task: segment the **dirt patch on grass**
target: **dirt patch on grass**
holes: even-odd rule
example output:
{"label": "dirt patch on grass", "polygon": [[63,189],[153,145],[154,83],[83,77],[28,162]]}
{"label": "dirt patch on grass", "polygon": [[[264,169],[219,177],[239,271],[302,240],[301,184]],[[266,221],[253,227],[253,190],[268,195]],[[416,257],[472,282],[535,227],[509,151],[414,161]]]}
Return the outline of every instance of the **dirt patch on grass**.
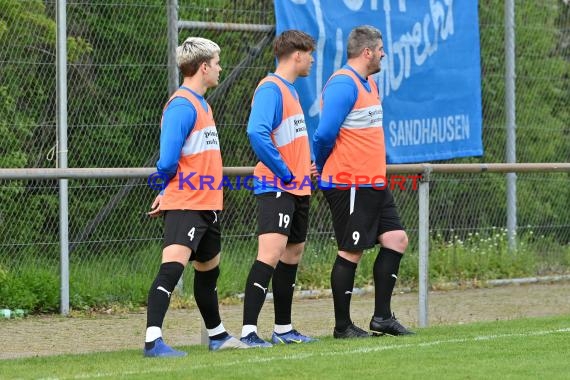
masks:
{"label": "dirt patch on grass", "polygon": [[[146,318],[146,312],[115,315],[98,314],[91,316],[62,317],[58,316],[36,316],[18,320],[0,320],[0,332],[3,342],[0,352],[0,359],[132,349],[142,349]],[[570,315],[570,282],[563,283],[519,285],[490,288],[442,291],[434,291],[429,293],[429,325],[469,323],[473,322],[559,315]],[[316,336],[331,335],[334,324],[332,298],[317,299],[295,299],[293,309],[293,321],[296,328],[304,333]],[[177,346],[199,344],[201,337],[201,319],[196,307],[189,309],[173,309],[168,312],[164,326],[164,335],[169,344]],[[392,308],[401,322],[409,327],[416,327],[418,323],[418,293],[404,293],[393,296]],[[374,302],[372,293],[352,298],[352,318],[357,325],[366,328],[373,312]],[[222,305],[221,311],[224,324],[231,334],[240,335],[243,304],[238,303],[231,305]],[[264,305],[259,322],[259,331],[261,336],[269,338],[272,330],[273,318],[273,303],[269,301]]]}

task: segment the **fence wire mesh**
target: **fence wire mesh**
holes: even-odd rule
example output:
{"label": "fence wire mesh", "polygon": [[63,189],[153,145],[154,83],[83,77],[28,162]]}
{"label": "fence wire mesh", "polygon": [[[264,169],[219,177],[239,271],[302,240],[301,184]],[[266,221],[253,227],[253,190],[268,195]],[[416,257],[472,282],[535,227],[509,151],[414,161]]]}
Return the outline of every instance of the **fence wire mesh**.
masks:
{"label": "fence wire mesh", "polygon": [[[167,52],[167,0],[80,1],[67,1],[69,167],[153,167],[157,159],[160,115],[168,96]],[[162,235],[162,222],[143,218],[156,194],[146,186],[146,179],[126,180],[71,180],[69,186],[70,213],[71,301],[74,308],[117,301],[142,300],[159,263]],[[0,152],[0,166],[6,168],[56,167],[56,47],[55,0],[0,0]],[[516,0],[517,162],[570,162],[570,5],[564,0],[533,2]],[[259,80],[274,68],[271,44],[274,32],[180,29],[177,43],[194,34],[212,39],[221,46],[222,75],[220,85],[206,94],[215,113],[225,166],[253,166],[256,161],[245,134],[251,96]],[[21,268],[36,264],[57,277],[59,258],[58,181],[4,181],[0,182],[0,282],[6,273],[18,274]],[[476,235],[491,237],[500,233],[506,222],[505,175],[441,174],[432,176],[430,208],[432,237],[446,243],[464,240]],[[518,234],[528,244],[544,236],[535,254],[549,256],[553,265],[540,271],[554,271],[567,254],[570,238],[570,185],[566,174],[518,174]],[[504,3],[498,0],[479,1],[485,156],[455,162],[504,162],[505,153],[505,102]],[[247,267],[255,258],[255,203],[248,190],[226,191],[223,225],[224,265],[230,268]],[[179,0],[179,20],[249,24],[274,25],[273,0]],[[335,255],[330,213],[320,191],[312,199],[308,243],[303,265],[320,264],[328,269]],[[410,237],[410,253],[417,251],[418,206],[417,193],[408,186],[406,191],[393,191]],[[90,288],[105,286],[98,283],[97,273],[113,273],[114,280],[104,299],[95,299]],[[242,291],[243,283],[232,284],[236,293]]]}

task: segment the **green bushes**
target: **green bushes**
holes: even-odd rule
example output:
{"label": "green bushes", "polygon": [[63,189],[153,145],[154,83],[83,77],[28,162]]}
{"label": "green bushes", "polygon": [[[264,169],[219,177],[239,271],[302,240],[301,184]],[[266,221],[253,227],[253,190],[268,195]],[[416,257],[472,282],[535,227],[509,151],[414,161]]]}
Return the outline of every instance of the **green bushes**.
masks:
{"label": "green bushes", "polygon": [[[430,245],[430,283],[433,288],[444,287],[451,283],[483,285],[486,280],[564,273],[570,272],[570,245],[561,246],[549,237],[537,236],[528,231],[521,239],[517,251],[508,253],[506,230],[492,228],[488,234],[471,233],[463,240],[456,236],[446,240],[440,233],[433,236]],[[72,308],[82,310],[105,308],[120,305],[128,307],[137,307],[146,305],[147,291],[159,265],[160,244],[156,244],[128,257],[120,256],[103,261],[96,258],[71,264],[70,299]],[[59,284],[57,264],[36,259],[21,263],[17,272],[0,268],[0,308],[21,308],[35,313],[56,312],[59,307]],[[330,271],[336,255],[336,244],[332,238],[329,242],[321,245],[309,242],[299,270],[296,289],[301,290],[330,288]],[[241,244],[229,252],[223,253],[218,291],[220,298],[233,297],[243,292],[245,279],[256,254],[256,245],[251,238],[246,244]],[[410,247],[401,264],[398,286],[417,289],[418,267],[417,247]],[[372,270],[378,249],[372,249],[365,253],[357,271],[355,286],[362,287],[373,284]],[[185,272],[182,298],[188,301],[192,299],[193,270],[190,265]],[[539,254],[544,248],[549,252],[558,252],[556,256]],[[119,270],[126,261],[132,263],[128,269]]]}
{"label": "green bushes", "polygon": [[9,272],[5,271],[0,273],[0,308],[18,309],[23,309],[31,313],[39,313],[56,312],[59,308],[59,278],[56,271],[50,270],[52,268],[41,266],[39,262],[31,264],[18,273]]}
{"label": "green bushes", "polygon": [[469,234],[464,241],[454,235],[451,240],[445,241],[441,235],[437,235],[432,243],[432,254],[429,259],[433,261],[430,270],[430,277],[433,282],[459,281],[466,282],[502,278],[510,278],[534,276],[540,260],[529,248],[528,243],[521,241],[517,250],[513,252],[508,251],[507,231],[493,228],[491,235],[483,236],[479,233]]}
{"label": "green bushes", "polygon": [[[161,108],[167,98],[166,14],[163,0],[68,3],[69,167],[130,167],[153,166],[156,160]],[[567,174],[518,175],[518,223],[520,227],[519,251],[507,255],[501,230],[484,232],[492,226],[505,226],[506,216],[504,175],[434,175],[430,187],[430,227],[434,232],[430,262],[432,283],[568,272],[569,262],[570,189]],[[74,308],[100,307],[113,304],[140,305],[146,303],[146,293],[159,262],[161,225],[140,221],[140,213],[148,207],[154,195],[141,181],[98,180],[70,181],[71,303]],[[0,0],[0,168],[52,167],[56,128],[55,35],[54,8],[39,0]],[[570,109],[568,37],[563,33],[570,25],[570,7],[561,0],[516,1],[517,133],[517,158],[519,162],[570,162]],[[0,266],[0,306],[21,307],[37,312],[57,311],[59,287],[58,243],[58,194],[55,181],[4,181],[0,187]],[[481,38],[484,157],[450,161],[455,162],[503,162],[505,146],[503,0],[483,0],[479,2]],[[245,133],[251,95],[257,83],[275,64],[268,44],[246,65],[231,85],[210,92],[226,166],[251,166],[256,162]],[[223,236],[236,236],[223,254],[220,295],[225,298],[241,291],[256,249],[251,239],[255,233],[254,203],[248,191],[227,192]],[[328,287],[328,277],[336,249],[329,237],[332,229],[323,197],[315,197],[311,205],[311,234],[299,276],[300,289]],[[271,1],[218,1],[214,10],[209,1],[198,0],[180,7],[180,18],[191,20],[260,23],[272,23]],[[242,32],[200,31],[201,36],[217,40],[222,47],[223,81],[266,35]],[[395,194],[405,224],[414,231],[418,218],[417,193],[409,191]],[[411,246],[402,264],[400,285],[415,286],[417,279],[417,247]],[[365,254],[356,279],[357,287],[370,284],[375,251]],[[185,296],[191,295],[191,269],[185,276]]]}

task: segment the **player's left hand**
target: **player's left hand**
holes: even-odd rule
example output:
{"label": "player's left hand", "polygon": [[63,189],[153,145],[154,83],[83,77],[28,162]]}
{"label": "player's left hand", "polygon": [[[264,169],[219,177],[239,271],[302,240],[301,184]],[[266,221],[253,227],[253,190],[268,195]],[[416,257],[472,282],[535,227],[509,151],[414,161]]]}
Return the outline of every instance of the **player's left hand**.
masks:
{"label": "player's left hand", "polygon": [[162,211],[160,207],[161,200],[163,196],[162,194],[159,194],[155,199],[151,206],[151,211],[147,212],[147,215],[152,218],[158,217],[162,215]]}

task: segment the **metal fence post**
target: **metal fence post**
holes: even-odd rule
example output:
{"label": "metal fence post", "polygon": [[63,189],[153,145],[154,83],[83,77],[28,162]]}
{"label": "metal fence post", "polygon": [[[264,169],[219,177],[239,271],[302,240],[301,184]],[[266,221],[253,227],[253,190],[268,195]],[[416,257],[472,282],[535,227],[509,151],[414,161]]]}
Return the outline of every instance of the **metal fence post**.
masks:
{"label": "metal fence post", "polygon": [[[168,66],[167,70],[168,74],[168,95],[170,96],[179,88],[179,73],[176,61],[176,51],[178,44],[178,0],[167,0],[167,23],[168,27],[167,34],[168,56]],[[181,276],[176,286],[177,291],[181,293],[183,291],[184,283],[183,276]]]}
{"label": "metal fence post", "polygon": [[419,327],[428,327],[428,300],[429,278],[429,184],[432,167],[426,166],[423,171],[419,186],[419,220],[418,233],[419,255],[418,273],[419,317]]}
{"label": "metal fence post", "polygon": [[201,327],[201,344],[204,345],[208,345],[209,341],[209,337],[207,329],[203,320],[202,318]]}
{"label": "metal fence post", "polygon": [[[57,127],[58,133],[56,146],[58,167],[62,169],[67,168],[67,71],[67,66],[66,0],[58,0],[56,12],[57,42],[56,53],[57,69]],[[63,316],[69,314],[69,254],[68,181],[67,179],[59,179],[59,212],[60,226],[59,230],[60,240],[60,311]]]}
{"label": "metal fence post", "polygon": [[168,92],[169,96],[179,88],[179,77],[178,68],[176,62],[176,49],[178,45],[178,0],[167,0],[167,17],[168,29],[167,33],[168,45]]}
{"label": "metal fence post", "polygon": [[[515,7],[514,0],[505,0],[505,98],[506,120],[506,163],[516,163],[516,107],[515,102],[516,96],[515,92],[516,88],[515,80],[516,76],[515,67],[515,21],[514,17]],[[516,249],[517,208],[517,198],[516,194],[517,186],[517,177],[516,173],[512,172],[506,174],[507,188],[506,194],[507,208],[507,223],[508,247],[511,252]]]}

